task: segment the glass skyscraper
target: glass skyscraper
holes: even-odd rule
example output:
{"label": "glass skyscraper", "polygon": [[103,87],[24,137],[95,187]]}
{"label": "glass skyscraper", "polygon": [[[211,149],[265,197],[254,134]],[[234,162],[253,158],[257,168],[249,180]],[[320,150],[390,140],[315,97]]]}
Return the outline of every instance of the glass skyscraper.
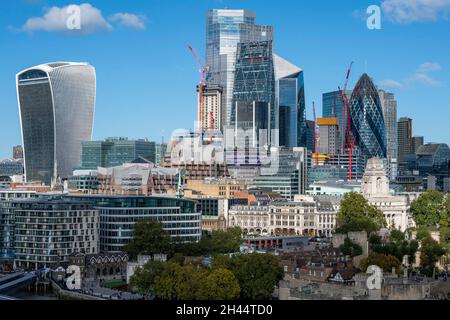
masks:
{"label": "glass skyscraper", "polygon": [[376,157],[383,158],[387,158],[386,139],[386,133],[382,107],[378,91],[372,81],[367,74],[363,74],[359,80],[353,91],[350,103],[351,125],[352,134],[358,147],[362,154],[368,159]]}
{"label": "glass skyscraper", "polygon": [[[261,41],[255,42],[240,43],[238,46],[236,66],[231,117],[231,124],[235,126],[235,129],[252,130],[252,138],[253,142],[249,147],[255,147],[272,143],[277,144],[276,137],[271,137],[271,130],[277,128],[278,111],[275,102],[275,77],[272,46],[272,41]],[[266,136],[260,136],[260,130],[266,130]]]}
{"label": "glass skyscraper", "polygon": [[41,181],[48,184],[57,177],[66,178],[71,175],[74,168],[80,165],[81,155],[81,142],[91,140],[96,94],[96,75],[93,67],[85,63],[58,62],[39,65],[19,72],[16,77],[19,110],[21,125],[25,166],[25,173],[27,181]]}
{"label": "glass skyscraper", "polygon": [[[334,91],[332,92],[324,93],[322,99],[322,118],[338,118],[338,122],[340,143],[341,147],[345,145],[345,136],[347,125],[347,121],[343,119],[342,106],[342,99],[341,95],[339,91]],[[351,90],[347,90],[346,93],[348,102],[350,101],[352,92]]]}
{"label": "glass skyscraper", "polygon": [[255,12],[244,10],[214,9],[208,11],[207,17],[206,36],[206,57],[209,68],[206,78],[207,85],[219,85],[223,88],[221,118],[221,123],[222,127],[231,124],[231,110],[233,98],[234,77],[237,48],[239,43],[269,40],[273,40],[273,31],[271,26],[255,26],[256,16]]}
{"label": "glass skyscraper", "polygon": [[129,140],[126,138],[109,138],[104,141],[86,141],[82,143],[82,169],[96,169],[99,167],[103,167],[107,168],[112,167],[119,166],[137,159],[137,158],[142,157],[156,164],[156,146],[155,142],[144,140]]}
{"label": "glass skyscraper", "polygon": [[276,85],[275,94],[276,106],[279,111],[279,119],[276,125],[279,130],[279,145],[287,147],[307,147],[307,131],[306,112],[304,86],[303,70],[274,54],[273,56],[275,73]]}

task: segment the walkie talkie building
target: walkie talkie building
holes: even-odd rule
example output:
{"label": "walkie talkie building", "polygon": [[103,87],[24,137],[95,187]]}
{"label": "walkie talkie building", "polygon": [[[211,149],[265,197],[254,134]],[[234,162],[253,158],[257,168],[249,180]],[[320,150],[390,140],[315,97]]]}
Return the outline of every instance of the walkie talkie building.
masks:
{"label": "walkie talkie building", "polygon": [[25,174],[27,181],[40,181],[49,184],[58,177],[65,178],[71,175],[73,169],[80,165],[81,155],[81,142],[92,140],[93,120],[96,96],[96,78],[95,69],[87,63],[58,62],[45,64],[29,68],[17,74],[16,81],[25,165]]}

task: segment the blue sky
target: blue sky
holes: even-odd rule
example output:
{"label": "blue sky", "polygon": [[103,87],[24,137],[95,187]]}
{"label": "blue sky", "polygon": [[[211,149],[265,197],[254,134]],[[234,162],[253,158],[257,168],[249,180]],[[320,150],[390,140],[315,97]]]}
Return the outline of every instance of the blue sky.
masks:
{"label": "blue sky", "polygon": [[[351,61],[355,61],[349,87],[353,87],[360,75],[366,70],[378,85],[395,93],[399,108],[399,116],[408,116],[414,119],[414,135],[424,135],[427,142],[450,142],[450,90],[450,41],[449,0],[353,0],[333,1],[279,0],[87,0],[83,1],[19,0],[2,0],[0,4],[0,108],[1,112],[0,141],[0,158],[11,156],[12,145],[21,144],[21,138],[15,86],[15,74],[24,68],[52,61],[86,61],[95,66],[97,73],[97,101],[94,126],[94,139],[100,139],[111,136],[126,136],[132,138],[148,138],[159,141],[163,133],[167,139],[176,128],[193,128],[196,115],[196,96],[195,87],[199,79],[196,63],[184,43],[190,43],[204,57],[205,43],[205,15],[209,8],[242,8],[256,11],[258,24],[274,25],[275,31],[275,49],[277,54],[304,69],[308,117],[312,117],[311,105],[314,100],[321,115],[321,93],[333,90],[343,84],[347,67]],[[95,14],[90,16],[88,34],[73,34],[61,31],[57,21],[50,21],[54,16],[43,17],[47,12],[70,5],[86,3]],[[382,7],[382,30],[368,30],[364,16],[366,9],[371,3]]]}

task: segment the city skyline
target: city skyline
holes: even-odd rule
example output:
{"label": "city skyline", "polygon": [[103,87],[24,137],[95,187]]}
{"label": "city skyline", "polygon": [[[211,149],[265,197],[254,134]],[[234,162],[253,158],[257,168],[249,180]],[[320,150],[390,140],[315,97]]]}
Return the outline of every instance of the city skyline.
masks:
{"label": "city skyline", "polygon": [[[449,61],[448,52],[449,44],[444,38],[450,27],[447,20],[425,21],[393,22],[395,15],[383,13],[383,30],[368,30],[365,21],[357,13],[364,13],[371,1],[348,1],[344,3],[321,5],[288,0],[280,9],[275,3],[251,1],[208,1],[192,2],[171,1],[171,6],[154,0],[146,4],[120,2],[112,4],[102,1],[90,1],[90,10],[98,15],[89,21],[87,34],[71,35],[50,24],[48,12],[56,7],[64,8],[70,1],[12,1],[0,4],[0,36],[6,40],[1,56],[8,63],[0,74],[0,88],[3,125],[1,130],[0,158],[11,157],[12,147],[21,143],[20,125],[14,77],[16,73],[32,66],[55,61],[86,61],[97,69],[97,101],[94,122],[94,139],[103,139],[110,136],[127,136],[131,138],[149,138],[158,142],[164,134],[166,142],[176,128],[193,128],[197,110],[197,96],[195,88],[199,81],[197,67],[185,44],[189,43],[198,50],[202,59],[205,55],[206,14],[208,9],[225,7],[250,10],[256,12],[256,24],[274,26],[274,51],[304,70],[306,103],[308,119],[312,118],[311,105],[313,100],[321,111],[322,93],[336,90],[344,82],[346,69],[350,61],[356,61],[348,87],[352,89],[359,77],[366,71],[378,87],[394,93],[398,104],[398,117],[407,116],[413,118],[415,135],[425,136],[426,142],[449,143],[450,128],[446,124],[446,117],[430,115],[430,106],[434,106],[436,115],[445,114],[446,101],[450,101],[450,95],[446,89],[449,78],[445,71]],[[178,20],[177,27],[170,23],[169,18]],[[375,1],[382,5],[389,1]],[[31,18],[44,17],[40,21]],[[283,16],[277,15],[278,9]]]}

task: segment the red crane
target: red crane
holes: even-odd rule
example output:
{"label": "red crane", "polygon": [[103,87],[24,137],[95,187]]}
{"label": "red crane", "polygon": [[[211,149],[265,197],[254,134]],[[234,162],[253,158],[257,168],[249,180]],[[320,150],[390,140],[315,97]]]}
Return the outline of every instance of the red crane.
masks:
{"label": "red crane", "polygon": [[197,63],[199,70],[200,75],[201,73],[201,80],[199,85],[199,89],[198,114],[199,130],[202,132],[204,128],[203,127],[202,114],[203,116],[203,92],[206,80],[206,73],[208,70],[207,63],[203,64],[200,58],[199,57],[197,50],[190,45],[187,45],[188,49],[190,50],[194,57]]}
{"label": "red crane", "polygon": [[346,92],[351,71],[354,62],[352,61],[347,71],[344,87],[342,92],[339,86],[339,92],[341,97],[342,103],[342,124],[344,129],[344,124],[346,124],[345,130],[344,135],[345,133],[343,149],[347,148],[348,154],[348,180],[352,180],[353,166],[353,151],[355,143],[354,142],[353,136],[351,132],[351,121],[350,106]]}
{"label": "red crane", "polygon": [[315,107],[315,103],[313,101],[313,107],[314,125],[314,146],[315,150],[314,154],[315,162],[314,162],[317,167],[319,161],[318,146],[319,134],[317,122],[316,111]]}

